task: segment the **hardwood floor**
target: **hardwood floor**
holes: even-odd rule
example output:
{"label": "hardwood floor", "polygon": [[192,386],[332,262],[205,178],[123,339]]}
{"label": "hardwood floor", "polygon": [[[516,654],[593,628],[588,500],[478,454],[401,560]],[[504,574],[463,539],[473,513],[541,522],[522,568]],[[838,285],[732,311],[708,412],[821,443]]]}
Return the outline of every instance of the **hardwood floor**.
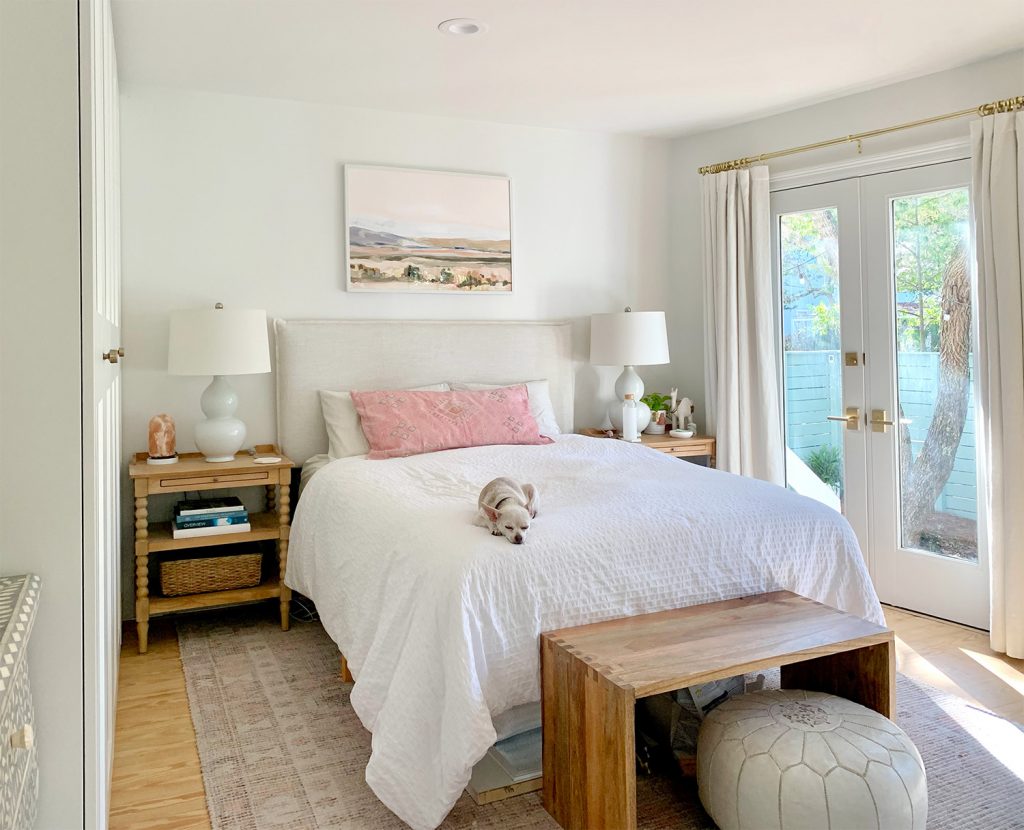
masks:
{"label": "hardwood floor", "polygon": [[173,621],[164,617],[150,620],[148,653],[139,655],[134,624],[125,627],[120,658],[113,769],[110,803],[109,830],[211,830],[199,760]]}
{"label": "hardwood floor", "polygon": [[1018,723],[1024,723],[1024,661],[997,654],[988,647],[988,633],[891,607],[885,606],[886,622],[896,631],[898,670],[909,676],[964,698]]}
{"label": "hardwood floor", "polygon": [[[209,830],[210,824],[176,635],[172,620],[151,620],[148,654],[137,654],[134,626],[126,626],[121,654],[110,815],[110,830]],[[898,669],[911,677],[953,693],[1015,721],[1024,723],[1024,660],[1010,659],[990,651],[986,633],[886,606],[887,623],[897,634]]]}

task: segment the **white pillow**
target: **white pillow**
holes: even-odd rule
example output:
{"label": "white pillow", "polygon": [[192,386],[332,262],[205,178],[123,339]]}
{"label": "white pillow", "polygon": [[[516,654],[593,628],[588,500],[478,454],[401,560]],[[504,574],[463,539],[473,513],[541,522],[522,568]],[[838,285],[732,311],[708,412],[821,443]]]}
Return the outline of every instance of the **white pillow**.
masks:
{"label": "white pillow", "polygon": [[550,437],[561,433],[554,411],[550,397],[549,384],[548,380],[537,380],[533,381],[515,381],[507,383],[495,384],[450,382],[450,388],[454,391],[478,391],[511,386],[526,385],[528,394],[530,411],[538,426],[541,435]]}
{"label": "white pillow", "polygon": [[[370,449],[360,424],[359,418],[349,391],[319,390],[322,410],[329,441],[328,455],[332,459],[345,458],[368,453]],[[446,382],[414,388],[408,391],[450,391],[450,387]]]}

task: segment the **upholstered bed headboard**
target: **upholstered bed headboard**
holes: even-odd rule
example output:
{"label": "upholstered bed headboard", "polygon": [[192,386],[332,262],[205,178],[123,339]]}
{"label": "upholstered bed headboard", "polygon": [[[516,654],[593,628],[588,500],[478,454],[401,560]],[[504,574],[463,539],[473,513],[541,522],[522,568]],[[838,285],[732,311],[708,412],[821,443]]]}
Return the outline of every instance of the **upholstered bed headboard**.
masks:
{"label": "upholstered bed headboard", "polygon": [[284,453],[301,466],[309,457],[327,451],[328,444],[318,390],[402,388],[448,381],[495,383],[549,379],[552,403],[562,431],[573,431],[574,373],[571,348],[571,324],[567,322],[521,322],[286,320],[274,320],[278,443]]}

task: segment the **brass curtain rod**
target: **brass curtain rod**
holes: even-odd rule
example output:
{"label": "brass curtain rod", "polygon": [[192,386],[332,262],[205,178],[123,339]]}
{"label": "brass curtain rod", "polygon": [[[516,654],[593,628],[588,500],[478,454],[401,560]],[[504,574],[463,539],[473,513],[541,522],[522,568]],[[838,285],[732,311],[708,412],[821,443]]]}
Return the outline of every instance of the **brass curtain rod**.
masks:
{"label": "brass curtain rod", "polygon": [[857,142],[859,152],[861,140],[939,122],[974,115],[985,116],[1024,108],[1024,95],[984,104],[980,106],[878,129],[853,134],[828,140],[791,148],[704,166],[698,168],[698,174],[704,175],[745,168],[753,164],[777,158],[846,143]]}

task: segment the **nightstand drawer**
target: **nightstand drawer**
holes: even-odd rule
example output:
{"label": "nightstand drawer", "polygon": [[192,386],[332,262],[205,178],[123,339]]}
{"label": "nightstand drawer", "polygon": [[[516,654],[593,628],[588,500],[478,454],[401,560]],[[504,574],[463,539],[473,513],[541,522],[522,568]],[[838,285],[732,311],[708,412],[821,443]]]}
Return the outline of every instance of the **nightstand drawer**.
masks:
{"label": "nightstand drawer", "polygon": [[659,435],[642,434],[641,439],[644,446],[651,448],[677,459],[685,460],[703,466],[714,467],[715,451],[715,439],[710,436],[695,436],[688,438],[678,438],[669,434]]}
{"label": "nightstand drawer", "polygon": [[185,477],[175,477],[169,476],[150,481],[150,493],[169,492],[180,492],[184,490],[197,490],[235,486],[264,485],[277,482],[277,474],[276,470],[257,470],[234,473],[215,473]]}
{"label": "nightstand drawer", "polygon": [[705,444],[698,446],[691,446],[671,448],[664,451],[671,455],[678,457],[710,456],[712,453],[710,444]]}

